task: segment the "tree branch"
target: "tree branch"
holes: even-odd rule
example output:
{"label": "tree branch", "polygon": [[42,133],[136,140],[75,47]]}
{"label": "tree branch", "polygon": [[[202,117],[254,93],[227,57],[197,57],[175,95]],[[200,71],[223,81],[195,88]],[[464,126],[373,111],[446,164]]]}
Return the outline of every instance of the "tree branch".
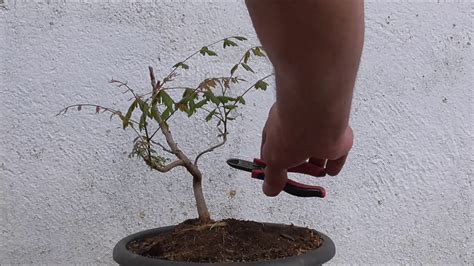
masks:
{"label": "tree branch", "polygon": [[[123,114],[120,111],[110,108],[95,104],[72,104],[74,105],[70,105],[60,110],[56,115],[57,116],[66,114],[67,111],[72,108],[77,107],[79,111],[83,107],[96,107],[96,113],[97,113],[101,112],[99,111],[112,113],[112,116],[115,115],[119,116]],[[128,121],[138,125],[139,123],[136,121],[132,119],[131,119]]]}
{"label": "tree branch", "polygon": [[[166,83],[175,73],[179,66],[174,66],[171,71],[163,80],[162,85]],[[208,47],[212,46],[218,43],[230,38],[234,38],[236,36],[230,36],[213,42],[204,46]],[[201,50],[198,50],[191,54],[179,63],[183,63],[187,61],[194,56],[198,54]]]}
{"label": "tree branch", "polygon": [[199,158],[205,154],[213,151],[218,148],[222,146],[226,143],[227,139],[227,134],[226,129],[225,131],[222,135],[223,140],[219,143],[218,144],[211,147],[199,153],[196,157],[194,161],[194,164],[197,168],[197,165]]}
{"label": "tree branch", "polygon": [[174,154],[171,150],[167,148],[162,144],[158,142],[156,142],[150,139],[150,141],[154,144],[158,145],[159,146],[165,151],[169,153]]}
{"label": "tree branch", "polygon": [[171,170],[176,167],[180,166],[184,166],[185,164],[183,160],[179,159],[171,163],[164,166],[160,166],[153,163],[152,162],[150,159],[145,159],[146,163],[153,169],[158,171],[162,173],[165,173]]}
{"label": "tree branch", "polygon": [[122,93],[126,93],[128,92],[132,93],[135,99],[138,99],[139,97],[134,91],[134,90],[129,87],[127,82],[123,82],[118,80],[113,79],[109,82],[113,84],[117,84],[116,86],[119,88],[123,86],[124,87],[127,89]]}

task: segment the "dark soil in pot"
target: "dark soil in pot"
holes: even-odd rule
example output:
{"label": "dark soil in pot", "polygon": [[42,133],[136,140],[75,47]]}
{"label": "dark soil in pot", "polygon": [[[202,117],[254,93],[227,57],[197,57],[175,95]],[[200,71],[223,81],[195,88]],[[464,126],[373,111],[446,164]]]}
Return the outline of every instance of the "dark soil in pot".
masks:
{"label": "dark soil in pot", "polygon": [[242,262],[265,261],[279,259],[301,255],[319,248],[324,242],[323,238],[315,231],[307,228],[297,227],[292,225],[286,226],[272,226],[267,224],[249,221],[243,221],[232,219],[222,221],[199,226],[195,220],[189,220],[177,226],[173,230],[156,235],[134,240],[128,243],[127,249],[142,256],[163,260],[174,261],[207,263],[224,262]]}

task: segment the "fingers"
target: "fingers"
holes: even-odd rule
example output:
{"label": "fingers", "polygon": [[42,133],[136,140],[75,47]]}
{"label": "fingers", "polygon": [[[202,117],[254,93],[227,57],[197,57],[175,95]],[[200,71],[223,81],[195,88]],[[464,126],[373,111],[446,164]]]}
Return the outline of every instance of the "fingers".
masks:
{"label": "fingers", "polygon": [[266,129],[266,125],[265,125],[262,131],[261,145],[260,150],[260,158],[264,159],[263,158],[263,150],[266,140],[267,131]]}
{"label": "fingers", "polygon": [[287,173],[286,169],[276,169],[272,167],[267,165],[265,169],[265,174],[264,183],[262,188],[265,195],[272,197],[276,196],[282,191],[285,186],[287,182]]}
{"label": "fingers", "polygon": [[331,176],[335,176],[339,174],[343,167],[346,161],[348,154],[352,147],[353,143],[353,137],[354,139],[353,132],[351,128],[352,127],[348,127],[345,134],[343,141],[342,141],[340,150],[342,154],[342,156],[341,157],[341,153],[338,158],[331,158],[327,160],[325,168],[326,168],[326,173]]}
{"label": "fingers", "polygon": [[269,129],[267,128],[271,127],[271,119],[275,112],[275,104],[270,108],[266,123],[265,124],[262,131],[262,136],[260,150],[260,158],[264,158],[263,150],[267,139],[267,133]]}
{"label": "fingers", "polygon": [[309,163],[310,163],[323,168],[325,167],[326,163],[327,160],[325,159],[321,159],[312,157],[309,159]]}
{"label": "fingers", "polygon": [[[278,130],[275,128],[275,124],[277,117],[275,104],[273,105],[269,112],[269,114],[266,123],[262,132],[261,155],[261,159],[266,162],[264,183],[262,189],[265,195],[272,197],[277,196],[284,188],[287,182],[287,168],[280,165],[280,163],[275,164],[274,155],[282,155],[280,148],[281,148],[281,143],[275,135]],[[281,162],[281,158],[277,161]]]}
{"label": "fingers", "polygon": [[331,176],[335,176],[339,174],[343,167],[347,158],[347,154],[335,160],[328,160],[326,164],[326,173]]}

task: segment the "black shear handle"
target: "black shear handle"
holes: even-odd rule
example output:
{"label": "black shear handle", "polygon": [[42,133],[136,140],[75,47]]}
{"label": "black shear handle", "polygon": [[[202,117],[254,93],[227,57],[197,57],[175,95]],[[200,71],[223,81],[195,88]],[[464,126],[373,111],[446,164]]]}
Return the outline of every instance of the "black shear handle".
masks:
{"label": "black shear handle", "polygon": [[[287,193],[295,196],[302,197],[318,197],[323,198],[326,196],[326,192],[324,188],[319,186],[313,186],[304,184],[288,179],[288,180],[283,190]],[[265,175],[262,169],[257,169],[259,170],[253,170],[252,173],[252,177],[257,179],[264,180]]]}
{"label": "black shear handle", "polygon": [[295,196],[302,197],[318,197],[323,198],[326,196],[326,192],[324,188],[319,186],[312,186],[304,184],[299,183],[295,181],[289,179],[283,190],[288,193]]}

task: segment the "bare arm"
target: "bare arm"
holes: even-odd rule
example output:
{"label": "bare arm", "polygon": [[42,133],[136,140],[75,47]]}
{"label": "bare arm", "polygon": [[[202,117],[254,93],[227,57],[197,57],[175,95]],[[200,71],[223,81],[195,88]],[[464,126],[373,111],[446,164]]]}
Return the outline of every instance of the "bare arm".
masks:
{"label": "bare arm", "polygon": [[266,180],[263,191],[268,195],[278,195],[286,182],[286,169],[310,158],[322,166],[326,165],[327,172],[333,176],[339,172],[352,145],[352,131],[348,124],[354,85],[359,64],[363,43],[364,26],[363,15],[363,0],[338,1],[322,0],[246,0],[247,6],[258,36],[275,69],[277,89],[277,100],[271,110],[263,133],[262,150],[262,158],[267,162]]}

